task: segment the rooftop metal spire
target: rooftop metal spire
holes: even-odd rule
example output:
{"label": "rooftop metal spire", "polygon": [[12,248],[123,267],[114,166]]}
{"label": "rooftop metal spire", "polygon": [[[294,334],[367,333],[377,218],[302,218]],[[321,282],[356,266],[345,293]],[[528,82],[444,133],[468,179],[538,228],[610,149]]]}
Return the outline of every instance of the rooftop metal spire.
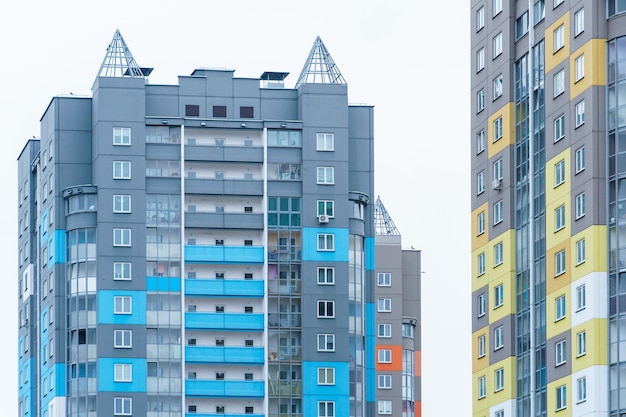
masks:
{"label": "rooftop metal spire", "polygon": [[339,84],[343,85],[347,84],[319,36],[318,35],[296,84],[296,88],[303,84],[311,83],[334,84]]}
{"label": "rooftop metal spire", "polygon": [[375,235],[400,235],[399,231],[396,227],[392,219],[385,208],[379,196],[378,195],[375,205],[374,219],[375,225]]}
{"label": "rooftop metal spire", "polygon": [[110,44],[107,48],[107,52],[100,68],[99,77],[141,77],[148,76],[152,69],[139,67],[118,29],[115,34]]}

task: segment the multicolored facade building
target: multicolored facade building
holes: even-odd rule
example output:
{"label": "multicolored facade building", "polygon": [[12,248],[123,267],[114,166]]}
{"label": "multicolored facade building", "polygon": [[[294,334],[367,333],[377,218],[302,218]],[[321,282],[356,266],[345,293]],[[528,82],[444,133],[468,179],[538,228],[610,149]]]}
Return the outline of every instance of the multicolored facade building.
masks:
{"label": "multicolored facade building", "polygon": [[90,97],[54,96],[41,119],[41,139],[28,141],[18,159],[19,273],[19,416],[61,417],[134,416],[161,417],[202,416],[339,416],[400,415],[402,405],[414,411],[416,382],[390,409],[379,409],[376,387],[375,259],[373,137],[373,106],[348,104],[347,84],[318,36],[294,89],[283,86],[288,72],[265,72],[258,78],[234,78],[234,70],[202,68],[179,78],[176,85],[148,84],[151,69],[138,66],[118,30],[108,48]]}
{"label": "multicolored facade building", "polygon": [[534,1],[471,0],[472,175],[472,361],[473,415],[477,417],[576,416],[626,416],[626,305],[625,232],[621,219],[626,217],[622,186],[626,184],[626,82],[626,4],[616,0],[564,0]]}

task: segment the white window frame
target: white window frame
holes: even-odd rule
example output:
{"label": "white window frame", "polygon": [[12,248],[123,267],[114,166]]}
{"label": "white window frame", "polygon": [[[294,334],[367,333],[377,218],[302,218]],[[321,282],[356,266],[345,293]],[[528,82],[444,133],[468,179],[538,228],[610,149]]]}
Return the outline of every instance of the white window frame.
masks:
{"label": "white window frame", "polygon": [[318,401],[318,417],[335,417],[335,402],[333,401]]}
{"label": "white window frame", "polygon": [[378,375],[378,383],[377,385],[378,389],[392,389],[392,375],[388,374],[382,374]]}
{"label": "white window frame", "polygon": [[503,76],[504,75],[500,74],[493,80],[493,100],[495,100],[502,96],[503,92]]}
{"label": "white window frame", "polygon": [[477,298],[477,317],[481,317],[485,315],[486,313],[487,308],[486,304],[487,304],[486,298],[486,294],[482,292]]}
{"label": "white window frame", "polygon": [[132,296],[114,296],[114,314],[124,315],[128,315],[132,314]]}
{"label": "white window frame", "polygon": [[502,12],[502,0],[493,0],[493,17],[497,16],[498,14]]}
{"label": "white window frame", "polygon": [[485,7],[483,6],[477,10],[476,15],[476,32],[480,31],[484,27],[485,23]]}
{"label": "white window frame", "polygon": [[580,311],[586,308],[586,286],[587,285],[583,284],[581,285],[576,287],[576,311]]}
{"label": "white window frame", "polygon": [[113,161],[113,179],[131,179],[131,161]]}
{"label": "white window frame", "polygon": [[496,225],[502,222],[503,220],[503,200],[500,200],[493,205],[494,219],[494,223],[492,224]]}
{"label": "white window frame", "polygon": [[481,154],[485,149],[485,140],[486,134],[484,128],[477,133],[477,154]]}
{"label": "white window frame", "polygon": [[477,195],[478,195],[482,194],[485,190],[485,171],[483,170],[477,174]]}
{"label": "white window frame", "polygon": [[322,185],[334,185],[334,167],[321,166],[323,167],[317,167],[317,184]]}
{"label": "white window frame", "polygon": [[481,399],[486,397],[486,376],[482,376],[478,378],[478,399]]}
{"label": "white window frame", "polygon": [[114,280],[132,280],[132,262],[113,262],[113,268]]}
{"label": "white window frame", "polygon": [[317,300],[317,318],[335,318],[335,304],[334,300]]}
{"label": "white window frame", "polygon": [[581,34],[584,30],[585,23],[584,20],[584,8],[579,9],[576,13],[575,11],[574,20],[574,37],[576,37]]}
{"label": "white window frame", "polygon": [[503,284],[500,284],[495,287],[494,288],[494,307],[492,308],[496,309],[504,304],[504,288]]}
{"label": "white window frame", "polygon": [[496,351],[503,348],[504,346],[504,326],[500,326],[494,329],[494,351]]}
{"label": "white window frame", "polygon": [[565,113],[554,119],[554,144],[565,137]]}
{"label": "white window frame", "polygon": [[579,240],[576,243],[576,265],[580,265],[586,261],[586,242],[584,238]]}
{"label": "white window frame", "polygon": [[567,390],[566,385],[563,385],[556,388],[556,411],[562,410],[566,408],[567,406]]}
{"label": "white window frame", "polygon": [[553,97],[555,98],[559,96],[565,92],[565,71],[566,70],[562,69],[556,73],[553,77]]}
{"label": "white window frame", "polygon": [[566,340],[561,340],[555,344],[555,366],[559,366],[565,364],[567,361],[567,351]]}
{"label": "white window frame", "polygon": [[485,252],[483,252],[478,255],[478,276],[485,274],[486,270],[486,265]]}
{"label": "white window frame", "polygon": [[494,392],[496,392],[500,391],[504,389],[504,368],[498,368],[494,373]]}
{"label": "white window frame", "polygon": [[125,349],[132,348],[132,330],[120,329],[115,329],[114,332],[114,348],[123,348]]}
{"label": "white window frame", "polygon": [[565,161],[561,160],[554,165],[554,170],[555,182],[554,186],[555,188],[564,183],[565,181]]}
{"label": "white window frame", "polygon": [[555,29],[553,33],[554,47],[554,53],[555,53],[561,50],[565,45],[565,39],[564,24],[561,24],[560,26]]}
{"label": "white window frame", "polygon": [[503,242],[500,242],[495,245],[494,246],[494,267],[496,267],[502,264],[503,262]]}
{"label": "white window frame", "polygon": [[483,70],[485,66],[485,48],[483,47],[477,51],[476,60],[476,71],[477,73]]}
{"label": "white window frame", "polygon": [[113,213],[131,213],[131,195],[123,195],[117,194],[113,196]]}
{"label": "white window frame", "polygon": [[582,377],[577,379],[577,403],[581,403],[586,401],[587,397],[586,390],[586,377]]}
{"label": "white window frame", "polygon": [[379,349],[378,352],[378,363],[391,363],[392,361],[392,353],[391,349]]}
{"label": "white window frame", "polygon": [[477,92],[477,113],[479,113],[483,111],[485,107],[485,93],[484,88]]}
{"label": "white window frame", "polygon": [[114,397],[114,415],[118,416],[132,416],[132,398],[128,397]]}
{"label": "white window frame", "polygon": [[585,147],[583,146],[579,148],[578,148],[575,153],[575,170],[576,174],[580,173],[582,171],[586,168],[586,162]]}
{"label": "white window frame", "polygon": [[333,252],[335,251],[334,238],[334,234],[323,233],[319,233],[317,236],[317,251]]}
{"label": "white window frame", "polygon": [[113,127],[113,145],[118,146],[131,146],[131,128],[127,127]]}
{"label": "white window frame", "polygon": [[377,302],[378,312],[391,312],[391,298],[378,298]]}
{"label": "white window frame", "polygon": [[392,413],[392,401],[388,400],[378,400],[378,414],[381,415],[391,415]]}
{"label": "white window frame", "polygon": [[324,215],[330,218],[334,218],[334,200],[317,200],[317,215],[318,217],[322,215]]}
{"label": "white window frame", "polygon": [[318,385],[335,385],[335,368],[331,367],[317,367],[317,377],[318,375],[317,381]]}
{"label": "white window frame", "polygon": [[566,223],[565,206],[566,205],[561,205],[555,209],[555,232],[565,228]]}
{"label": "white window frame", "polygon": [[582,331],[577,333],[577,357],[583,356],[586,355],[586,331],[584,330]]}
{"label": "white window frame", "polygon": [[334,272],[335,268],[333,267],[317,267],[317,285],[335,285],[334,275],[335,276]]}
{"label": "white window frame", "polygon": [[378,329],[377,336],[380,338],[390,338],[392,337],[391,328],[391,324],[387,323],[380,323],[382,324],[378,324]]}
{"label": "white window frame", "polygon": [[503,137],[503,120],[502,116],[500,116],[493,121],[494,137],[493,142],[495,143],[496,142]]}
{"label": "white window frame", "polygon": [[575,105],[575,128],[577,128],[584,124],[585,120],[585,102],[586,101],[582,100]]}
{"label": "white window frame", "polygon": [[555,299],[555,322],[561,320],[565,318],[567,314],[566,300],[566,296],[565,295],[561,295]]}
{"label": "white window frame", "polygon": [[334,133],[326,133],[320,132],[316,134],[316,146],[317,144],[316,151],[334,151]]}
{"label": "white window frame", "polygon": [[584,54],[582,54],[576,58],[575,59],[575,82],[577,82],[583,79],[585,75],[585,59]]}
{"label": "white window frame", "polygon": [[379,272],[377,275],[377,286],[380,287],[390,287],[391,285],[391,273],[387,272]]}
{"label": "white window frame", "polygon": [[586,210],[586,196],[585,192],[583,192],[575,196],[576,208],[576,221],[584,216],[585,216]]}
{"label": "white window frame", "polygon": [[555,254],[555,277],[559,276],[565,273],[566,271],[566,254],[565,250],[561,250]]}
{"label": "white window frame", "polygon": [[501,32],[494,36],[492,40],[493,52],[493,59],[495,59],[502,54],[503,48],[503,33]]}
{"label": "white window frame", "polygon": [[335,352],[335,333],[317,333],[317,352]]}
{"label": "white window frame", "polygon": [[126,363],[115,363],[114,366],[114,382],[132,382],[132,364]]}
{"label": "white window frame", "polygon": [[131,247],[132,243],[131,229],[125,228],[113,228],[113,246],[120,247]]}
{"label": "white window frame", "polygon": [[484,334],[479,336],[477,341],[478,345],[477,349],[478,351],[478,358],[481,358],[486,356],[486,337]]}
{"label": "white window frame", "polygon": [[563,0],[554,0],[553,3],[553,8],[556,8],[557,7],[565,1]]}
{"label": "white window frame", "polygon": [[494,180],[502,180],[503,178],[503,162],[501,157],[500,159],[499,159],[493,163],[493,170]]}
{"label": "white window frame", "polygon": [[485,227],[485,212],[483,211],[477,214],[477,236],[479,236],[485,233],[486,228]]}
{"label": "white window frame", "polygon": [[505,417],[504,412],[504,411],[502,408],[501,410],[497,410],[494,415],[494,417]]}

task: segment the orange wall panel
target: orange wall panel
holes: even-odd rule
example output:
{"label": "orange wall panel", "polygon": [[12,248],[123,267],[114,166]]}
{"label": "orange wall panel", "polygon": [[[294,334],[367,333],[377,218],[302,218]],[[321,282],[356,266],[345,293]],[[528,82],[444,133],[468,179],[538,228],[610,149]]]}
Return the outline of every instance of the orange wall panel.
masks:
{"label": "orange wall panel", "polygon": [[[377,359],[376,367],[376,371],[395,371],[402,372],[402,345],[376,345],[376,361]],[[391,350],[391,363],[378,363],[378,351],[381,349],[387,349]]]}

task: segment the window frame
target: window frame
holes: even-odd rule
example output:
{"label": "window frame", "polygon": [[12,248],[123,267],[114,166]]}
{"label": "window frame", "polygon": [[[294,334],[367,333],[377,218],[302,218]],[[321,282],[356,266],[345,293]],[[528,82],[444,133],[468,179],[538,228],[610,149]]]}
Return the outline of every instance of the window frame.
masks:
{"label": "window frame", "polygon": [[477,195],[479,195],[485,192],[485,171],[483,170],[477,174]]}
{"label": "window frame", "polygon": [[126,296],[120,295],[118,296],[114,296],[113,300],[114,304],[114,308],[113,310],[114,314],[119,315],[132,315],[132,296]]}
{"label": "window frame", "polygon": [[476,56],[476,73],[478,73],[484,69],[485,67],[485,49],[486,48],[482,47],[477,51]]}
{"label": "window frame", "polygon": [[331,318],[335,318],[335,300],[317,300],[317,318],[321,318],[326,319]]}
{"label": "window frame", "polygon": [[500,242],[495,245],[494,246],[494,267],[496,267],[502,264],[503,264],[504,259],[503,258],[503,242]]}
{"label": "window frame", "polygon": [[495,17],[501,13],[503,9],[502,0],[493,0],[493,16],[491,17]]}
{"label": "window frame", "polygon": [[478,268],[478,276],[480,276],[486,273],[486,257],[485,252],[480,252],[482,253],[478,254],[477,260]]}
{"label": "window frame", "polygon": [[391,307],[391,303],[392,299],[390,298],[378,298],[377,301],[377,312],[382,313],[388,313],[392,311]]}
{"label": "window frame", "polygon": [[500,158],[493,163],[493,172],[494,180],[502,180],[503,178],[503,162],[502,158]]}
{"label": "window frame", "polygon": [[477,139],[476,137],[477,143],[477,155],[480,154],[485,151],[486,139],[486,134],[485,129],[481,129],[477,134]]}
{"label": "window frame", "polygon": [[479,113],[483,111],[485,107],[485,94],[484,87],[477,92],[477,113]]}
{"label": "window frame", "polygon": [[317,367],[317,384],[326,386],[335,385],[335,368],[331,367]]}
{"label": "window frame", "polygon": [[564,249],[556,253],[555,254],[555,277],[557,277],[565,273],[566,271],[566,253],[565,249]]}
{"label": "window frame", "polygon": [[[132,340],[132,330],[126,329],[114,329],[114,336],[113,340],[115,349],[129,349],[133,347]],[[128,343],[125,342],[128,336]],[[118,339],[122,343],[118,343]]]}
{"label": "window frame", "polygon": [[583,171],[586,167],[586,163],[585,146],[582,146],[576,150],[575,153],[575,173],[577,174]]}
{"label": "window frame", "polygon": [[582,100],[575,104],[575,128],[579,128],[581,126],[585,123],[585,100]]}
{"label": "window frame", "polygon": [[577,379],[577,403],[581,403],[586,401],[587,397],[586,390],[586,376]]}
{"label": "window frame", "polygon": [[391,273],[389,272],[378,272],[377,275],[377,286],[380,287],[390,287],[391,285]]}
{"label": "window frame", "polygon": [[493,309],[496,309],[500,307],[504,304],[504,288],[503,283],[494,287],[494,305]]}
{"label": "window frame", "polygon": [[557,232],[565,228],[566,224],[565,204],[561,205],[555,209],[555,232]]}
{"label": "window frame", "polygon": [[478,346],[477,347],[478,359],[482,358],[486,356],[486,335],[483,334],[478,337],[477,342]]}
{"label": "window frame", "polygon": [[114,261],[113,264],[113,279],[117,281],[117,280],[121,280],[126,281],[132,280],[132,262],[122,262]]}
{"label": "window frame", "polygon": [[585,216],[586,212],[586,196],[585,192],[581,192],[580,194],[576,195],[575,200],[575,212],[576,220],[577,220]]}
{"label": "window frame", "polygon": [[555,388],[556,392],[556,411],[564,410],[567,406],[567,389],[565,384]]}
{"label": "window frame", "polygon": [[388,400],[379,400],[377,401],[378,407],[378,414],[381,415],[391,415],[392,413],[392,401]]}
{"label": "window frame", "polygon": [[[335,352],[335,333],[317,333],[317,352]],[[331,346],[329,349],[329,343]]]}
{"label": "window frame", "polygon": [[477,316],[478,318],[482,317],[486,315],[487,308],[487,304],[486,293],[481,293],[477,298]]}
{"label": "window frame", "polygon": [[503,136],[503,118],[504,117],[500,116],[493,121],[494,137],[493,141],[494,143],[501,139]]}
{"label": "window frame", "polygon": [[476,32],[478,32],[482,29],[484,28],[485,24],[485,8],[486,7],[482,6],[476,11]]}
{"label": "window frame", "polygon": [[113,246],[118,247],[132,247],[132,229],[128,228],[113,228]]}
{"label": "window frame", "polygon": [[392,353],[391,349],[378,349],[377,358],[377,362],[380,363],[392,363]]}
{"label": "window frame", "polygon": [[565,319],[567,315],[567,307],[566,298],[565,294],[556,297],[555,300],[555,322]]}
{"label": "window frame", "polygon": [[[131,127],[113,127],[113,146],[130,146],[132,142],[131,141]],[[119,138],[119,141],[116,139]],[[127,133],[127,135],[124,134]],[[124,139],[127,138],[127,140]]]}
{"label": "window frame", "polygon": [[380,338],[390,338],[392,337],[392,333],[391,324],[389,323],[379,323],[377,326],[377,337]]}
{"label": "window frame", "polygon": [[327,152],[334,151],[334,133],[324,132],[317,132],[316,135],[316,151],[325,151]]}
{"label": "window frame", "polygon": [[585,29],[584,14],[584,7],[575,12],[574,17],[574,37],[576,37],[582,33],[583,33]]}
{"label": "window frame", "polygon": [[503,367],[494,371],[494,392],[498,392],[504,389],[504,369]]}
{"label": "window frame", "polygon": [[586,284],[582,284],[582,285],[576,287],[576,312],[583,310],[586,308]]}
{"label": "window frame", "polygon": [[502,199],[493,204],[494,219],[493,224],[494,226],[502,222],[503,222],[503,214],[504,216],[503,209],[503,201]]}
{"label": "window frame", "polygon": [[502,325],[494,329],[494,351],[501,350],[504,346],[504,326]]}
{"label": "window frame", "polygon": [[113,213],[132,213],[132,196],[128,194],[113,194]]}
{"label": "window frame", "polygon": [[567,363],[567,346],[565,338],[564,340],[561,340],[555,344],[555,366],[557,367],[563,365]]}
{"label": "window frame", "polygon": [[330,233],[317,233],[317,251],[322,252],[335,252],[334,238],[334,234]]}
{"label": "window frame", "polygon": [[122,180],[128,180],[132,179],[132,168],[131,161],[119,161],[115,160],[117,161],[113,161],[113,179]]}
{"label": "window frame", "polygon": [[392,389],[392,375],[388,374],[379,374],[377,380],[378,380],[377,384],[377,388],[380,389]]}
{"label": "window frame", "polygon": [[114,382],[118,382],[129,383],[133,381],[132,374],[132,364],[128,363],[114,363]]}
{"label": "window frame", "polygon": [[575,58],[575,66],[574,64],[575,70],[575,83],[576,83],[582,80],[585,76],[585,57],[584,53]]}
{"label": "window frame", "polygon": [[334,200],[317,200],[317,215],[318,217],[322,215],[328,216],[329,218],[333,218],[335,217],[334,212]]}
{"label": "window frame", "polygon": [[486,377],[481,375],[478,379],[478,399],[482,399],[486,397]]}
{"label": "window frame", "polygon": [[[335,285],[335,278],[334,280],[335,272],[335,267],[317,267],[317,285]],[[323,278],[323,280],[320,279]]]}
{"label": "window frame", "polygon": [[494,36],[492,40],[493,52],[493,57],[492,59],[494,60],[502,54],[503,50],[503,34],[504,33],[500,32],[495,36]]}
{"label": "window frame", "polygon": [[554,28],[553,35],[553,45],[554,49],[553,53],[556,53],[565,47],[565,26],[566,25],[562,24],[555,29]]}
{"label": "window frame", "polygon": [[565,92],[565,69],[562,69],[553,75],[553,98],[557,98],[558,97]]}
{"label": "window frame", "polygon": [[494,101],[499,98],[503,95],[503,74],[499,74],[498,76],[493,79],[493,99]]}
{"label": "window frame", "polygon": [[587,352],[586,347],[586,330],[581,330],[583,331],[578,332],[576,336],[577,340],[577,357],[585,356]]}
{"label": "window frame", "polygon": [[565,137],[565,114],[561,114],[560,116],[555,119],[554,120],[554,143],[558,142],[559,141]]}
{"label": "window frame", "polygon": [[554,187],[555,188],[559,186],[565,182],[566,178],[565,160],[564,159],[557,162],[554,166],[554,176],[555,180]]}
{"label": "window frame", "polygon": [[119,416],[132,416],[132,397],[114,397],[114,415]]}
{"label": "window frame", "polygon": [[586,262],[586,242],[584,237],[576,242],[576,265],[579,265],[585,262]]}
{"label": "window frame", "polygon": [[317,185],[335,185],[334,176],[334,167],[328,166],[317,166]]}
{"label": "window frame", "polygon": [[485,233],[486,229],[485,222],[485,213],[486,212],[482,211],[477,215],[477,236],[479,236]]}

